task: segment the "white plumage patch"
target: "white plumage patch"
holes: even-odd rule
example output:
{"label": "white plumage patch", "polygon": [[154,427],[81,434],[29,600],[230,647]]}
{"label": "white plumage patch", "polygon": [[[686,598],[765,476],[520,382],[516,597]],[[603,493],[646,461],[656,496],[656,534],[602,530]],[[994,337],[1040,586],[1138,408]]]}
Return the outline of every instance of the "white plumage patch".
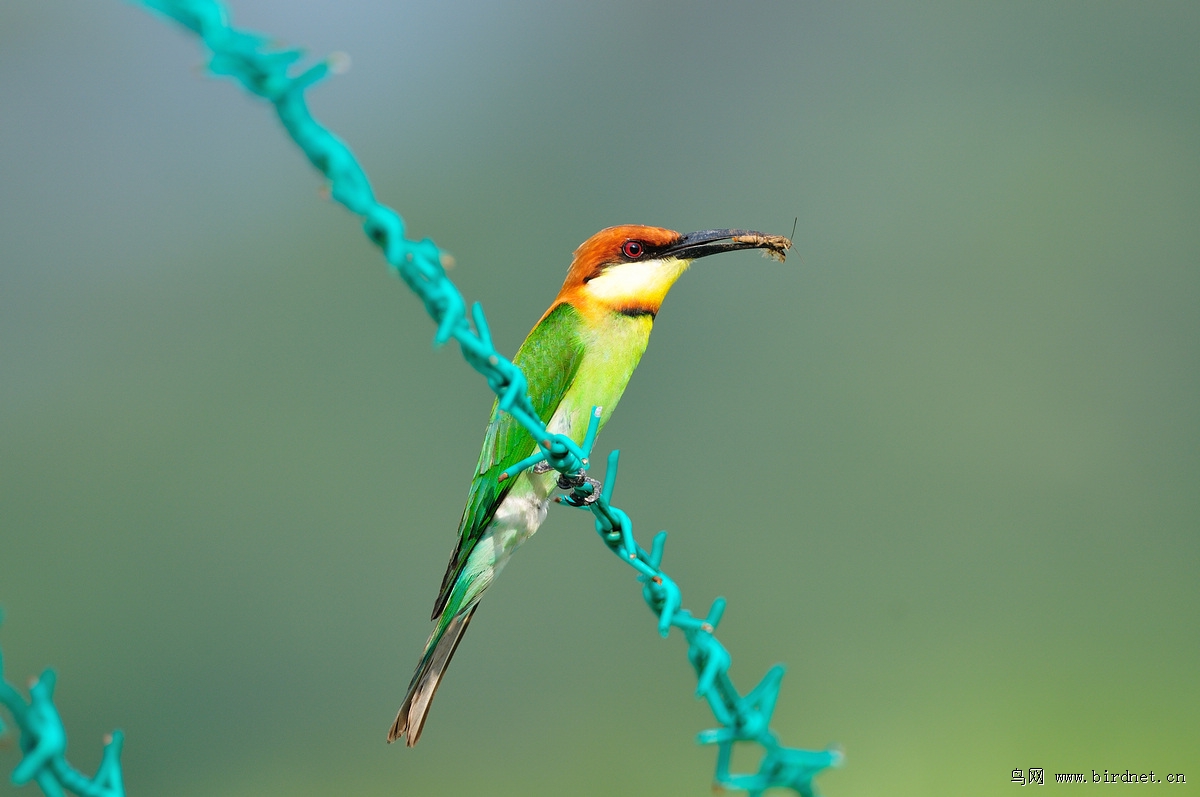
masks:
{"label": "white plumage patch", "polygon": [[661,260],[636,261],[609,266],[598,276],[587,282],[585,290],[595,298],[606,303],[617,305],[629,302],[646,302],[660,304],[675,281],[691,264],[691,260],[672,258]]}
{"label": "white plumage patch", "polygon": [[464,574],[468,581],[468,587],[464,601],[464,606],[473,603],[491,583],[500,572],[518,546],[534,534],[545,518],[548,511],[549,499],[527,492],[517,495],[511,494],[504,499],[497,511],[494,519],[469,555]]}

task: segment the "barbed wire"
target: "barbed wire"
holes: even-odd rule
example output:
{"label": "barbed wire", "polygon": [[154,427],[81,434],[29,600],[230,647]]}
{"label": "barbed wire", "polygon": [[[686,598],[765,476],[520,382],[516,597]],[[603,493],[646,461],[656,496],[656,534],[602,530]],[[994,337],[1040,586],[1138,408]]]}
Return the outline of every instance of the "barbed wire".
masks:
{"label": "barbed wire", "polygon": [[[0,701],[7,709],[20,733],[19,745],[23,755],[10,778],[17,786],[35,782],[47,797],[63,797],[65,790],[82,797],[125,797],[120,760],[124,737],[120,730],[115,730],[104,738],[102,761],[94,777],[89,779],[68,763],[65,756],[67,741],[66,731],[53,700],[57,677],[54,670],[46,669],[29,687],[30,699],[28,703],[4,677],[3,654],[0,649]],[[0,720],[0,737],[7,731]]]}
{"label": "barbed wire", "polygon": [[[465,360],[485,377],[502,410],[511,414],[538,441],[538,452],[504,472],[508,478],[529,467],[559,470],[559,486],[568,492],[559,502],[591,511],[597,531],[609,549],[637,571],[644,600],[657,617],[660,634],[666,638],[672,626],[680,629],[688,644],[688,657],[698,676],[697,697],[706,699],[720,727],[698,734],[698,743],[718,745],[715,785],[759,795],[769,788],[782,787],[813,797],[813,779],[820,771],[843,762],[839,749],[812,751],[782,746],[769,726],[784,672],[783,665],[775,665],[747,695],[739,694],[728,674],[731,656],[714,634],[726,604],[718,597],[702,620],[683,608],[680,587],[661,569],[667,532],[659,532],[648,552],[636,543],[630,516],[610,503],[618,472],[619,450],[610,454],[603,484],[587,476],[601,409],[595,407],[582,447],[565,435],[550,434],[529,401],[526,379],[518,367],[494,349],[482,305],[473,303],[469,317],[461,294],[445,274],[442,251],[429,239],[408,241],[400,214],[376,201],[367,176],[348,147],[312,117],[305,100],[304,90],[344,64],[344,57],[332,56],[296,74],[288,74],[303,53],[296,49],[276,49],[269,38],[231,27],[224,7],[215,0],[140,0],[145,5],[173,19],[200,37],[212,53],[209,71],[237,79],[246,90],[272,103],[285,129],[315,167],[330,181],[330,197],[364,219],[364,232],[381,249],[388,264],[417,295],[436,324],[435,347],[455,339]],[[756,742],[765,751],[755,774],[730,773],[733,746],[739,742]],[[46,671],[32,705],[48,707],[55,721],[45,727],[62,731],[52,704],[53,671]],[[118,732],[107,746],[101,771],[120,787],[118,759],[121,740]],[[29,762],[57,760],[52,756],[33,759],[28,752],[18,769],[23,775],[46,770],[47,766]],[[80,792],[115,797],[121,792]]]}

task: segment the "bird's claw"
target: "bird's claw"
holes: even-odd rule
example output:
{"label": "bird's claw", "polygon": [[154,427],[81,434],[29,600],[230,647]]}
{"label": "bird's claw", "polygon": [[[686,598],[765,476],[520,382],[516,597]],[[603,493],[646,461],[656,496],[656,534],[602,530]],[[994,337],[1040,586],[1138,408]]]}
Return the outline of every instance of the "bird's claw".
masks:
{"label": "bird's claw", "polygon": [[557,486],[564,491],[573,489],[581,486],[586,483],[586,478],[582,472],[577,472],[573,474],[559,474],[557,481]]}
{"label": "bird's claw", "polygon": [[601,497],[602,483],[579,472],[572,475],[560,475],[557,484],[560,489],[571,490],[569,494],[561,497],[560,503],[579,508],[589,507]]}

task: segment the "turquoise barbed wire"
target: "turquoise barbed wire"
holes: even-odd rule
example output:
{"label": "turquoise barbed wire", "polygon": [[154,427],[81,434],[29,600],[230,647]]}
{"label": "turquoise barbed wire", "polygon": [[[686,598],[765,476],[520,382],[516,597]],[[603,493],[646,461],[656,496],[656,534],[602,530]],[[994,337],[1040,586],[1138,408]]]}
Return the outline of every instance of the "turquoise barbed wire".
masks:
{"label": "turquoise barbed wire", "polygon": [[[659,633],[666,638],[672,625],[680,629],[689,645],[688,657],[698,676],[696,697],[706,699],[721,728],[701,732],[697,737],[698,743],[719,745],[714,782],[724,788],[744,790],[755,796],[770,788],[788,787],[807,797],[814,796],[812,779],[824,769],[842,764],[843,756],[839,749],[815,751],[783,747],[769,727],[785,668],[781,663],[771,668],[757,686],[744,696],[739,694],[728,674],[731,656],[714,634],[727,605],[723,597],[716,598],[703,620],[682,607],[681,588],[660,568],[668,532],[662,530],[655,536],[649,553],[635,542],[632,521],[626,513],[610,504],[618,472],[620,450],[610,452],[603,484],[580,473],[559,475],[558,486],[571,492],[555,501],[593,512],[596,530],[611,551],[640,573],[638,579],[643,585],[643,598],[659,621]],[[758,772],[749,776],[729,773],[733,747],[738,742],[756,742],[765,750]],[[601,415],[601,407],[593,407],[583,446],[584,455],[590,457]],[[537,453],[504,472],[509,478],[529,467],[537,468],[546,459]]]}
{"label": "turquoise barbed wire", "polygon": [[[12,773],[11,781],[18,786],[34,781],[47,797],[62,797],[67,792],[86,797],[125,797],[120,760],[124,735],[118,729],[105,737],[102,761],[94,777],[89,779],[66,761],[67,733],[53,700],[57,676],[54,670],[46,669],[29,687],[29,703],[4,677],[3,654],[0,648],[0,701],[7,709],[20,733],[19,742],[22,758]],[[0,737],[7,731],[0,721]]]}
{"label": "turquoise barbed wire", "polygon": [[[210,72],[235,78],[250,92],[272,102],[285,129],[317,169],[330,181],[330,197],[363,218],[366,235],[381,249],[387,262],[418,296],[437,326],[435,347],[455,339],[466,361],[486,378],[502,410],[511,414],[537,441],[539,451],[504,473],[508,478],[528,467],[560,471],[559,486],[571,491],[561,502],[590,510],[604,543],[638,571],[644,598],[659,619],[660,634],[667,636],[672,625],[681,629],[689,645],[689,658],[698,675],[697,697],[706,698],[721,728],[700,733],[698,742],[719,745],[715,783],[757,795],[769,788],[788,787],[807,797],[813,796],[812,778],[823,769],[842,763],[840,750],[810,751],[781,746],[769,726],[784,669],[777,664],[749,694],[740,696],[728,675],[730,655],[713,634],[724,608],[724,599],[718,598],[703,621],[681,607],[681,590],[660,568],[666,533],[657,535],[649,553],[637,545],[630,516],[609,503],[616,481],[619,451],[612,452],[603,484],[586,476],[599,418],[598,407],[593,413],[583,447],[564,435],[551,434],[532,407],[523,372],[493,347],[482,305],[473,303],[468,321],[465,301],[444,272],[441,250],[429,239],[406,240],[403,220],[395,211],[377,202],[365,173],[346,145],[311,117],[303,92],[339,66],[340,59],[328,58],[293,76],[289,71],[303,53],[295,49],[273,49],[269,38],[230,27],[225,8],[215,0],[140,0],[197,34],[211,51]],[[757,774],[739,775],[728,772],[734,743],[741,741],[758,742],[765,751]]]}

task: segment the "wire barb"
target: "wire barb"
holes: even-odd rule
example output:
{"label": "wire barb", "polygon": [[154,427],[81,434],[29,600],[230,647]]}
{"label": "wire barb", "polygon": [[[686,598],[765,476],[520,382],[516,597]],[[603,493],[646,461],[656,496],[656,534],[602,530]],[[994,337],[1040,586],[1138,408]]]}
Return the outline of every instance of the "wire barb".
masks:
{"label": "wire barb", "polygon": [[[19,744],[23,757],[14,770],[11,779],[16,786],[35,781],[47,797],[61,797],[65,791],[84,797],[125,797],[120,760],[124,738],[121,731],[115,730],[105,737],[101,763],[94,777],[89,778],[74,768],[66,759],[67,733],[53,700],[56,678],[54,670],[48,669],[30,683],[28,703],[3,675],[3,655],[0,651],[0,702],[8,711],[20,734]],[[0,735],[5,733],[4,725],[0,722]]]}
{"label": "wire barb", "polygon": [[[660,568],[666,536],[660,531],[648,553],[637,545],[630,516],[611,504],[618,469],[619,451],[611,452],[603,483],[586,476],[602,410],[594,408],[582,446],[565,435],[551,434],[536,413],[527,393],[527,381],[518,367],[494,349],[482,307],[474,303],[468,320],[464,299],[445,273],[446,254],[429,240],[408,241],[400,214],[376,201],[366,175],[347,146],[311,117],[303,91],[335,70],[336,59],[327,59],[294,76],[288,72],[302,54],[296,49],[274,49],[265,37],[231,28],[224,7],[215,0],[141,0],[146,5],[171,18],[201,37],[212,53],[209,71],[236,79],[250,92],[272,102],[283,126],[312,164],[328,178],[332,198],[363,218],[364,233],[382,250],[385,260],[418,297],[437,326],[434,346],[456,341],[465,360],[484,376],[498,398],[499,409],[511,414],[539,443],[537,451],[499,475],[502,482],[533,466],[538,473],[557,469],[571,490],[560,502],[592,511],[597,531],[607,547],[638,572],[646,603],[658,617],[660,634],[667,636],[672,625],[680,629],[689,645],[688,656],[698,675],[697,695],[707,700],[721,728],[700,734],[699,742],[719,745],[715,782],[724,788],[745,790],[757,796],[770,787],[789,787],[805,797],[814,795],[812,780],[819,771],[842,762],[837,750],[810,751],[781,747],[768,727],[783,672],[782,665],[772,669],[758,686],[743,698],[728,677],[729,654],[713,635],[725,606],[722,598],[716,601],[703,621],[681,608],[680,588]],[[757,773],[744,776],[728,772],[734,742],[757,741],[766,751]]]}

